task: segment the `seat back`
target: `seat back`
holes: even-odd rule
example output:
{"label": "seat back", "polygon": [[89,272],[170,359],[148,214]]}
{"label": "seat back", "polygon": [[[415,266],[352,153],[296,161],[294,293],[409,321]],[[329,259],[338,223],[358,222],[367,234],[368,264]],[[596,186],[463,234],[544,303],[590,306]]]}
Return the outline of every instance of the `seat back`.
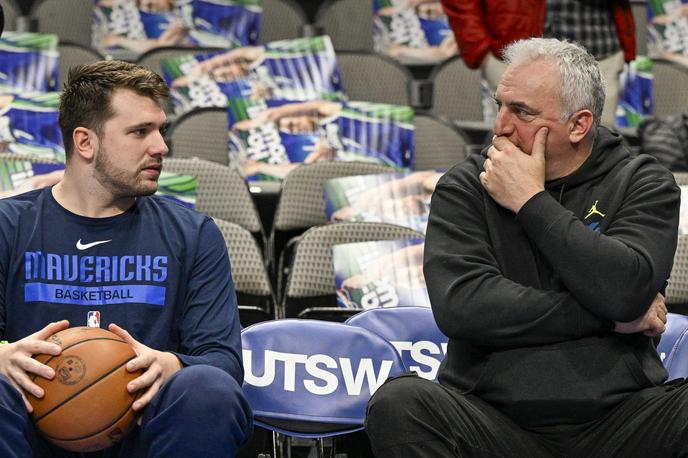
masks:
{"label": "seat back", "polygon": [[263,4],[260,22],[259,42],[262,44],[277,40],[292,39],[301,37],[303,28],[308,22],[305,13],[298,3],[292,0],[263,0]]}
{"label": "seat back", "polygon": [[666,290],[665,301],[670,310],[674,310],[672,306],[685,307],[688,302],[688,235],[679,234],[676,252],[675,251],[673,266]]}
{"label": "seat back", "polygon": [[322,28],[324,35],[329,35],[336,50],[372,51],[374,47],[373,40],[373,0],[326,0],[317,10],[314,21],[317,27]]}
{"label": "seat back", "polygon": [[343,324],[312,320],[274,320],[247,327],[242,332],[243,361],[245,373],[243,391],[253,411],[256,424],[288,435],[304,437],[323,437],[341,434],[362,429],[368,400],[387,377],[402,374],[405,368],[393,346],[382,338],[365,329]]}
{"label": "seat back", "polygon": [[16,30],[16,18],[21,16],[21,12],[17,4],[12,0],[0,0],[0,6],[2,6],[4,18],[4,30],[12,31]]}
{"label": "seat back", "polygon": [[466,121],[483,121],[480,71],[469,69],[458,55],[435,67],[429,78],[432,83],[432,112],[437,115],[443,116],[453,121],[457,120]]}
{"label": "seat back", "polygon": [[357,101],[365,101],[410,106],[411,100],[410,88],[413,77],[408,69],[390,57],[378,53],[363,51],[337,51],[337,60],[344,89],[350,100]]}
{"label": "seat back", "polygon": [[439,366],[446,353],[448,338],[438,329],[431,308],[410,306],[404,307],[377,308],[361,312],[347,319],[346,324],[365,328],[381,336],[394,345],[407,369],[416,372],[421,377],[435,381],[437,377]]}
{"label": "seat back", "polygon": [[245,181],[236,171],[220,164],[200,159],[168,158],[164,162],[164,169],[169,172],[194,176],[198,182],[196,204],[196,209],[213,217],[235,223],[251,232],[260,242],[264,237],[261,221]]}
{"label": "seat back", "polygon": [[225,165],[229,165],[228,144],[228,120],[226,108],[209,107],[197,109],[183,114],[173,122],[168,133],[169,144],[172,156],[176,158],[188,158],[195,157]]}
{"label": "seat back", "polygon": [[470,141],[466,135],[457,127],[446,120],[431,114],[421,114],[417,113],[414,117],[414,135],[415,139],[414,160],[414,170],[447,169],[464,160],[467,154],[467,148]]}
{"label": "seat back", "polygon": [[323,197],[323,184],[328,179],[347,176],[387,173],[394,170],[384,165],[364,162],[323,161],[310,164],[301,164],[289,173],[283,181],[281,194],[275,213],[273,225],[275,229],[283,231],[295,229],[302,229],[327,223],[325,205]]}
{"label": "seat back", "polygon": [[[424,238],[424,234],[412,229],[392,224],[375,222],[339,222],[309,229],[295,242],[292,260],[285,259],[281,261],[281,271],[288,271],[282,302],[286,316],[291,317],[299,316],[304,317],[313,316],[318,313],[317,308],[334,307],[336,303],[336,286],[333,262],[332,246],[338,244],[369,241]],[[357,310],[340,309],[342,322],[349,315]]]}
{"label": "seat back", "polygon": [[667,329],[662,336],[657,349],[661,358],[664,354],[663,363],[668,373],[668,380],[680,378],[688,378],[688,317],[684,315],[670,314],[667,317]]}
{"label": "seat back", "polygon": [[688,92],[684,89],[688,87],[688,68],[677,63],[659,59],[653,59],[653,90],[654,112],[655,116],[665,116],[679,114],[688,111]]}
{"label": "seat back", "polygon": [[[383,165],[364,162],[329,162],[324,161],[310,164],[301,164],[287,174],[282,183],[281,192],[276,205],[270,236],[269,246],[271,251],[270,255],[273,275],[287,241],[311,227],[327,223],[326,211],[324,199],[324,182],[329,179],[346,176],[385,173],[393,170]],[[278,295],[280,290],[278,285]]]}
{"label": "seat back", "polygon": [[241,325],[246,327],[259,321],[265,321],[274,317],[274,296],[263,256],[260,248],[252,234],[244,228],[234,223],[218,219],[214,219],[223,235],[227,247],[232,268],[232,276],[237,296]]}
{"label": "seat back", "polygon": [[94,49],[89,46],[87,46],[77,43],[73,43],[60,41],[59,45],[60,61],[60,70],[58,82],[58,88],[62,88],[63,83],[67,81],[69,69],[74,66],[86,64],[104,60],[104,56]]}
{"label": "seat back", "polygon": [[657,351],[666,367],[670,362],[673,357],[672,353],[675,348],[680,342],[684,334],[688,333],[688,316],[669,312],[667,316],[666,330],[661,336],[660,340],[657,346]]}
{"label": "seat back", "polygon": [[32,15],[38,19],[38,31],[42,33],[52,33],[58,35],[61,42],[64,41],[78,44],[87,47],[92,46],[92,22],[93,0],[43,0],[41,1],[35,1],[32,10]]}
{"label": "seat back", "polygon": [[647,0],[630,0],[631,8],[633,16],[636,34],[635,38],[637,49],[637,55],[647,55],[647,37],[648,33],[647,28],[648,13]]}

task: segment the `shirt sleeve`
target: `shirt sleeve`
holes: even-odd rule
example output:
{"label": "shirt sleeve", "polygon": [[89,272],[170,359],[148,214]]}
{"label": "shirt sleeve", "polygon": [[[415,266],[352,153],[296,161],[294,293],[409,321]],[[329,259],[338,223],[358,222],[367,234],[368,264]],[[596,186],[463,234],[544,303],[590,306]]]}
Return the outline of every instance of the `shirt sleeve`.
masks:
{"label": "shirt sleeve", "polygon": [[585,307],[596,315],[614,321],[629,322],[643,315],[658,292],[662,290],[670,273],[677,242],[680,201],[680,190],[667,171],[656,163],[636,169],[625,192],[620,189],[615,197],[622,200],[618,205],[610,204],[612,208],[618,207],[612,215],[608,210],[604,216],[611,221],[601,232],[591,230],[571,212],[562,206],[547,192],[538,193],[526,203],[518,214],[518,220],[569,290]]}
{"label": "shirt sleeve", "polygon": [[482,195],[459,185],[445,184],[437,187],[433,195],[425,243],[424,273],[434,314],[439,327],[450,338],[471,341],[484,346],[515,347],[541,345],[606,333],[611,330],[612,323],[596,316],[581,305],[571,293],[545,290],[523,285],[504,276],[501,270],[490,239],[484,214]]}
{"label": "shirt sleeve", "polygon": [[243,369],[241,351],[240,325],[235,290],[232,279],[228,254],[222,234],[213,221],[208,217],[202,225],[197,238],[197,250],[190,276],[182,314],[180,318],[180,351],[176,355],[184,365],[206,364],[225,370],[241,384],[243,380]]}

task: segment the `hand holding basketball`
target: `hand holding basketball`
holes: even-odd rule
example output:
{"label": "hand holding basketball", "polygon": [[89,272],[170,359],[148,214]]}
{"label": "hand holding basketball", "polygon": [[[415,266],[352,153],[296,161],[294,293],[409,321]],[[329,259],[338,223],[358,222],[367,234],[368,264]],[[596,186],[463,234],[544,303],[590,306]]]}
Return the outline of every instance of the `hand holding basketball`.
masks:
{"label": "hand holding basketball", "polygon": [[46,340],[51,335],[68,328],[70,322],[63,320],[58,322],[51,323],[39,331],[20,340],[0,346],[0,374],[4,375],[21,393],[29,414],[33,411],[32,405],[27,401],[25,393],[32,393],[35,398],[43,398],[44,390],[33,381],[36,375],[48,380],[54,377],[54,370],[48,366],[31,357],[40,354],[58,356],[61,351],[60,346]]}
{"label": "hand holding basketball", "polygon": [[26,393],[26,397],[33,407],[31,417],[38,431],[49,441],[60,447],[71,451],[88,452],[110,447],[123,438],[134,425],[136,416],[132,406],[138,394],[127,392],[127,384],[141,373],[126,371],[127,362],[135,358],[136,354],[129,344],[111,332],[100,328],[76,327],[45,336],[48,341],[43,343],[57,346],[61,351],[53,351],[35,355],[35,365],[47,366],[54,376],[48,379],[33,375],[33,383],[43,391],[41,396],[34,396],[32,391]]}
{"label": "hand holding basketball", "polygon": [[144,371],[142,375],[128,383],[127,390],[131,393],[140,392],[141,394],[132,407],[135,412],[144,408],[151,400],[159,390],[162,385],[175,373],[181,369],[182,365],[178,358],[172,353],[158,351],[150,348],[137,341],[125,330],[114,324],[109,324],[109,330],[121,338],[133,348],[137,356],[127,363],[126,367],[129,372]]}

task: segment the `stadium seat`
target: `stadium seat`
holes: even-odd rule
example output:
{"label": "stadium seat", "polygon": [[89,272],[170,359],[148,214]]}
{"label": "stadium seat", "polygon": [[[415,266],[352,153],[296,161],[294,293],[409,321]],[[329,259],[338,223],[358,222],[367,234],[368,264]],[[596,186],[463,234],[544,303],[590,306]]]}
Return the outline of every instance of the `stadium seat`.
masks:
{"label": "stadium seat", "polygon": [[382,54],[362,51],[337,51],[336,55],[344,90],[351,101],[364,101],[411,106],[411,83],[413,76],[407,68],[391,58]]}
{"label": "stadium seat", "polygon": [[208,107],[187,112],[177,118],[172,124],[168,132],[169,147],[174,158],[185,158],[196,157],[228,166],[229,162],[228,149],[228,120],[226,108]]}
{"label": "stadium seat", "polygon": [[372,222],[340,222],[311,228],[293,241],[293,248],[287,251],[280,260],[280,275],[278,285],[284,284],[284,291],[281,296],[281,309],[277,316],[312,318],[335,321],[343,321],[359,310],[336,307],[336,287],[333,261],[332,246],[338,244],[368,241],[424,238],[424,234],[409,228],[386,223]]}
{"label": "stadium seat", "polygon": [[688,316],[669,313],[667,316],[667,329],[661,337],[657,350],[668,373],[668,380],[673,380],[679,378],[688,378]]}
{"label": "stadium seat", "polygon": [[[323,457],[323,438],[339,436],[363,429],[367,402],[380,385],[390,376],[400,375],[406,370],[394,347],[378,335],[359,327],[321,321],[289,319],[264,322],[242,329],[243,358],[245,374],[243,390],[253,411],[256,425],[290,437],[312,438],[317,441],[317,457]],[[336,456],[336,441],[334,441],[330,456]],[[281,456],[292,456],[289,450]]]}
{"label": "stadium seat", "polygon": [[21,12],[17,4],[12,0],[0,0],[0,4],[3,8],[4,22],[4,30],[12,31],[16,30],[16,18],[21,16]]}
{"label": "stadium seat", "polygon": [[483,122],[483,115],[481,97],[481,80],[479,71],[469,69],[458,55],[438,65],[432,72],[429,78],[432,83],[433,104],[432,112],[437,115],[443,116],[453,121],[464,121]]}
{"label": "stadium seat", "polygon": [[468,152],[469,138],[456,126],[446,120],[431,114],[416,113],[414,119],[414,134],[415,138],[414,161],[414,170],[447,169],[464,160]]}
{"label": "stadium seat", "polygon": [[42,33],[53,33],[58,35],[61,41],[65,41],[78,44],[87,47],[92,46],[92,20],[93,0],[43,0],[34,2],[31,15],[38,19],[38,31]]}
{"label": "stadium seat", "polygon": [[376,308],[358,313],[349,318],[345,323],[367,329],[379,335],[394,345],[408,370],[417,372],[420,377],[436,381],[439,366],[445,355],[448,339],[438,328],[431,309],[426,307],[407,306],[403,307]]}
{"label": "stadium seat", "polygon": [[665,116],[688,112],[688,93],[685,89],[688,85],[688,68],[677,63],[660,59],[653,59],[653,91],[654,113],[657,116]]}
{"label": "stadium seat", "polygon": [[283,181],[280,195],[276,207],[270,235],[270,257],[273,274],[287,241],[311,227],[327,223],[323,184],[327,179],[348,176],[387,173],[393,170],[383,165],[364,162],[317,162],[310,164],[302,164],[289,172]]}
{"label": "stadium seat", "polygon": [[305,13],[299,5],[299,4],[292,0],[263,0],[262,12],[260,22],[259,43],[264,44],[273,41],[287,39],[292,39],[301,37],[303,33],[303,28],[307,25],[308,21]]}
{"label": "stadium seat", "polygon": [[678,242],[671,273],[666,290],[665,301],[670,312],[681,313],[685,314],[688,310],[688,235],[678,235]]}
{"label": "stadium seat", "polygon": [[196,158],[167,158],[164,162],[164,170],[176,173],[194,176],[198,180],[196,209],[212,217],[235,223],[246,229],[255,237],[263,250],[265,246],[265,237],[260,218],[256,209],[245,181],[236,171],[220,164]]}
{"label": "stadium seat", "polygon": [[647,55],[647,29],[648,11],[647,0],[631,0],[630,2],[635,25],[636,37],[637,54],[642,55]]}
{"label": "stadium seat", "polygon": [[661,336],[660,340],[657,346],[657,352],[666,366],[670,364],[673,351],[688,332],[688,316],[674,313],[668,313],[667,316],[666,330]]}
{"label": "stadium seat", "polygon": [[368,51],[373,51],[373,0],[327,0],[319,7],[314,20],[316,26],[322,29],[325,35],[329,35],[332,40],[335,50]]}
{"label": "stadium seat", "polygon": [[60,61],[60,67],[59,82],[58,86],[61,90],[63,85],[67,80],[69,69],[74,66],[79,65],[86,64],[102,60],[104,60],[104,56],[97,51],[88,46],[82,45],[77,43],[73,43],[60,41],[59,45]]}
{"label": "stadium seat", "polygon": [[275,298],[270,283],[264,259],[259,246],[250,232],[237,224],[218,219],[214,219],[225,239],[232,268],[232,275],[236,291],[241,325],[246,327],[255,323],[272,319],[274,315]]}

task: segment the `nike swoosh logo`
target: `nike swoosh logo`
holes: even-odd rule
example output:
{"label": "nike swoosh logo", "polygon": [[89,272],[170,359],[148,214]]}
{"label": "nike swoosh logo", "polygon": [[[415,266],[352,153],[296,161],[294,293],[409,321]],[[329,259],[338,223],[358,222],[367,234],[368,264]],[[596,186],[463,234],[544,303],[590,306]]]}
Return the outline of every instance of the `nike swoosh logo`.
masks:
{"label": "nike swoosh logo", "polygon": [[101,244],[107,243],[111,241],[111,239],[109,240],[96,241],[89,243],[82,244],[81,239],[79,239],[76,244],[76,248],[79,250],[85,250]]}

